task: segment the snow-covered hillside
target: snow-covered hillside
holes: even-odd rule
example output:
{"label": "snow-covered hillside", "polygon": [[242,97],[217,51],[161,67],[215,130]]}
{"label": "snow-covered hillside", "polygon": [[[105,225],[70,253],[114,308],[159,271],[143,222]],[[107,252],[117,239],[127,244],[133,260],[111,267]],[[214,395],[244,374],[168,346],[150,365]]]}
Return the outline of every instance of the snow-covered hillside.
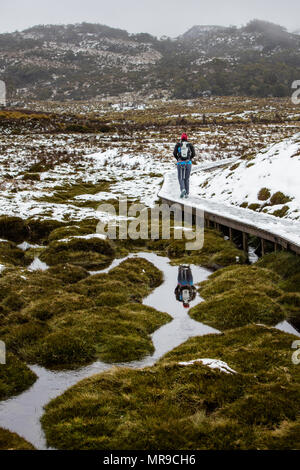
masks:
{"label": "snow-covered hillside", "polygon": [[277,216],[296,220],[300,220],[300,186],[299,182],[300,168],[300,132],[291,137],[267,148],[256,155],[249,155],[244,159],[240,159],[234,164],[227,168],[218,169],[209,173],[197,173],[192,176],[192,185],[194,194],[205,198],[259,211]]}

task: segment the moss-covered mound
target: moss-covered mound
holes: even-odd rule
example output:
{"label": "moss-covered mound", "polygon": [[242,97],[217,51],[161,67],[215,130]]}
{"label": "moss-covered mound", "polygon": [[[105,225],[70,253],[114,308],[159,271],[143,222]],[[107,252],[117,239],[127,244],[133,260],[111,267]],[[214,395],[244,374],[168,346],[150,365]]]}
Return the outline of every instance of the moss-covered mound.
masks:
{"label": "moss-covered mound", "polygon": [[33,261],[33,257],[29,253],[25,253],[24,251],[17,247],[15,243],[7,241],[0,241],[0,264],[7,266],[27,266]]}
{"label": "moss-covered mound", "polygon": [[9,352],[8,351],[6,359],[6,364],[0,365],[0,401],[8,398],[14,395],[16,395],[24,391],[34,383],[36,379],[36,375],[28,368],[26,364]]}
{"label": "moss-covered mound", "polygon": [[102,274],[94,275],[74,285],[72,289],[81,294],[97,299],[102,304],[110,306],[115,303],[115,295],[119,296],[122,295],[125,299],[129,299],[140,302],[151,290],[157,287],[162,283],[163,277],[161,271],[148,261],[142,258],[129,258],[116,267],[110,270],[109,274]]}
{"label": "moss-covered mound", "polygon": [[262,259],[257,262],[257,266],[266,268],[275,272],[283,279],[280,285],[281,288],[286,291],[295,292],[299,291],[300,285],[300,266],[299,257],[292,253],[285,251],[266,254]]}
{"label": "moss-covered mound", "polygon": [[[60,290],[62,285],[61,280],[57,277],[49,275],[48,271],[40,272],[36,271],[34,272],[30,272],[24,269],[7,269],[0,276],[0,302],[6,302],[10,297],[13,301],[13,297],[20,299],[21,306],[26,306],[31,301],[42,297],[47,298],[50,294]],[[14,310],[13,306],[9,307]]]}
{"label": "moss-covered mound", "polygon": [[[249,326],[219,335],[210,335],[191,339],[168,354],[155,366],[140,370],[114,369],[82,381],[48,404],[42,422],[48,444],[60,449],[136,449],[150,450],[243,449],[300,448],[298,417],[300,401],[299,385],[300,369],[291,362],[290,346],[294,337],[276,330],[257,326]],[[216,369],[211,369],[199,362],[184,365],[178,363],[202,358],[215,358],[226,362],[237,372],[227,374]],[[293,442],[287,439],[293,435]]]}
{"label": "moss-covered mound", "polygon": [[219,294],[214,296],[207,301],[197,305],[189,311],[190,316],[197,321],[207,324],[222,331],[228,329],[234,328],[252,323],[262,323],[268,325],[275,325],[286,317],[285,312],[281,305],[264,293],[249,287],[250,288],[244,288],[241,292],[240,288],[233,289],[223,294]]}
{"label": "moss-covered mound", "polygon": [[[189,361],[199,357],[205,357],[218,359],[225,362],[238,373],[255,374],[261,383],[271,381],[284,377],[288,380],[297,382],[300,373],[300,369],[293,365],[291,358],[292,351],[291,345],[295,337],[274,328],[261,325],[250,325],[240,328],[229,330],[223,333],[191,338],[183,344],[166,354],[160,361],[162,363],[173,361]],[[293,373],[293,377],[289,377],[289,373]]]}
{"label": "moss-covered mound", "polygon": [[20,217],[6,216],[5,215],[0,217],[0,238],[5,240],[9,240],[13,242],[19,243],[26,239],[28,235],[28,230],[24,222]]}
{"label": "moss-covered mound", "polygon": [[18,435],[18,434],[14,433],[2,428],[0,428],[0,450],[35,450],[34,446]]}
{"label": "moss-covered mound", "polygon": [[[70,225],[65,227],[60,227],[56,229],[51,232],[48,238],[49,242],[57,241],[69,238],[69,237],[76,236],[86,235],[94,232],[87,226]],[[94,227],[94,231],[95,233],[95,229]]]}
{"label": "moss-covered mound", "polygon": [[[163,247],[162,247],[170,258],[180,264],[186,263],[190,263],[201,265],[213,269],[217,269],[234,264],[243,264],[247,261],[247,257],[245,253],[237,248],[232,242],[225,240],[223,235],[219,232],[209,229],[205,229],[204,236],[204,245],[201,250],[187,251],[186,248],[186,240],[178,240],[164,241]],[[161,241],[151,243],[152,248],[161,247]]]}
{"label": "moss-covered mound", "polygon": [[195,320],[199,321],[221,330],[234,328],[252,323],[262,323],[268,325],[275,325],[287,317],[287,313],[283,305],[279,300],[283,292],[279,289],[278,285],[280,278],[277,274],[269,270],[252,266],[230,266],[212,274],[208,280],[200,284],[200,294],[206,301],[199,304],[192,308],[189,313]]}
{"label": "moss-covered mound", "polygon": [[281,291],[277,286],[280,280],[280,276],[273,272],[267,269],[259,268],[256,266],[241,266],[237,265],[235,266],[231,266],[217,271],[210,276],[209,279],[201,283],[199,291],[203,298],[208,299],[218,294],[221,294],[231,289],[238,289],[243,290],[245,286],[249,286],[253,289],[256,289],[265,293],[273,298],[279,297],[281,295]]}
{"label": "moss-covered mound", "polygon": [[56,241],[51,243],[41,254],[40,259],[49,265],[63,264],[68,263],[88,269],[99,269],[107,267],[111,262],[115,254],[115,251],[110,241],[100,239],[95,237],[95,238],[86,239],[76,238],[64,242]]}
{"label": "moss-covered mound", "polygon": [[90,299],[82,295],[74,293],[69,293],[57,292],[56,294],[48,296],[47,298],[38,299],[38,300],[30,302],[28,306],[21,311],[25,318],[35,318],[40,320],[45,321],[53,317],[56,317],[62,314],[76,312],[74,311],[90,308],[94,306],[94,302]]}
{"label": "moss-covered mound", "polygon": [[62,186],[57,186],[53,189],[56,191],[52,194],[37,198],[38,201],[53,203],[58,204],[62,204],[71,203],[77,205],[83,205],[82,201],[76,199],[76,195],[77,196],[88,194],[92,195],[97,194],[103,191],[108,191],[111,181],[101,180],[96,183],[94,182],[80,182],[73,184],[66,184]]}
{"label": "moss-covered mound", "polygon": [[88,277],[90,273],[85,269],[79,266],[71,265],[73,264],[59,264],[49,268],[48,273],[49,276],[53,276],[58,279],[64,284],[71,284],[76,283]]}
{"label": "moss-covered mound", "polygon": [[64,223],[53,219],[37,219],[33,218],[26,221],[26,228],[28,232],[27,239],[32,243],[45,244],[48,242],[48,238],[51,232],[56,229],[65,225]]}
{"label": "moss-covered mound", "polygon": [[155,352],[150,336],[158,327],[170,320],[169,316],[149,307],[137,304],[127,304],[117,307],[96,308],[84,311],[80,310],[54,318],[49,323],[50,333],[46,334],[43,339],[27,350],[28,358],[48,367],[75,367],[82,364],[86,364],[94,360],[99,359],[108,362],[125,362],[139,359],[146,355]]}
{"label": "moss-covered mound", "polygon": [[287,313],[287,319],[290,324],[300,333],[300,293],[285,293],[278,299],[279,303],[283,306]]}
{"label": "moss-covered mound", "polygon": [[300,332],[300,266],[299,257],[292,253],[284,251],[268,254],[256,263],[257,266],[265,268],[274,272],[279,276],[278,287],[283,291],[282,295],[278,301],[284,308],[286,312],[288,321]]}
{"label": "moss-covered mound", "polygon": [[7,348],[20,358],[30,363],[35,363],[54,368],[68,368],[86,364],[97,359],[113,362],[135,360],[153,352],[153,346],[150,335],[159,327],[170,320],[170,316],[140,304],[144,297],[162,282],[162,273],[150,262],[141,258],[127,259],[108,273],[89,276],[85,269],[71,265],[56,265],[44,272],[29,272],[19,269],[12,269],[5,271],[0,279],[0,337],[6,342]]}

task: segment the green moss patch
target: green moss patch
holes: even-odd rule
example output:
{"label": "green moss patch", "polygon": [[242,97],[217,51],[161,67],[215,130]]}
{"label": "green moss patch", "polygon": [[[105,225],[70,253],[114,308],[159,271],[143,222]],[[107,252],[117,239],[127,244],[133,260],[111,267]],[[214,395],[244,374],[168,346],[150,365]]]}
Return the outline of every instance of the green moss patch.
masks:
{"label": "green moss patch", "polygon": [[24,316],[32,317],[42,321],[45,321],[53,317],[56,317],[62,314],[75,312],[75,311],[84,309],[85,308],[89,308],[95,306],[92,300],[84,296],[74,293],[57,292],[57,293],[51,296],[30,303],[27,307],[23,309]]}
{"label": "green moss patch", "polygon": [[[68,238],[74,236],[86,235],[90,233],[91,233],[91,231],[88,226],[86,226],[70,225],[72,226],[60,227],[52,231],[49,236],[49,242],[57,241]],[[95,227],[92,233],[95,232]]]}
{"label": "green moss patch", "polygon": [[298,273],[296,274],[291,276],[281,282],[280,286],[284,291],[291,292],[300,292],[300,273]]}
{"label": "green moss patch", "polygon": [[261,207],[261,205],[257,203],[253,203],[248,205],[248,209],[255,211],[258,211]]}
{"label": "green moss patch", "polygon": [[162,273],[150,262],[142,258],[131,258],[123,262],[107,274],[100,274],[89,276],[85,269],[72,265],[55,265],[47,271],[39,273],[16,269],[7,270],[0,279],[0,296],[2,311],[0,315],[0,336],[7,344],[7,349],[29,363],[36,363],[53,368],[70,368],[77,367],[98,359],[110,362],[135,360],[154,352],[150,334],[170,320],[170,316],[149,307],[141,305],[142,299],[162,282]]}
{"label": "green moss patch", "polygon": [[0,216],[0,238],[9,240],[13,242],[19,243],[25,240],[28,234],[28,231],[24,221],[20,217],[6,216]]}
{"label": "green moss patch", "polygon": [[161,271],[157,269],[154,265],[145,259],[141,258],[129,258],[116,267],[110,270],[109,274],[100,274],[92,276],[74,285],[72,289],[77,292],[93,298],[101,303],[106,300],[106,305],[110,305],[115,302],[114,294],[120,295],[127,299],[140,302],[145,296],[162,283],[163,277]]}
{"label": "green moss patch", "polygon": [[18,266],[27,266],[33,261],[33,257],[27,251],[26,253],[15,245],[13,242],[0,242],[0,264]]}
{"label": "green moss patch", "polygon": [[55,291],[59,291],[62,285],[61,280],[57,277],[49,275],[47,271],[41,272],[36,271],[34,272],[30,272],[24,269],[8,269],[4,271],[0,277],[0,302],[5,300],[9,297],[15,296],[20,298],[25,307],[30,301],[44,297],[46,298]]}
{"label": "green moss patch", "polygon": [[25,363],[21,361],[15,356],[8,351],[6,359],[6,364],[0,365],[0,400],[5,400],[10,397],[18,394],[22,392],[31,386],[35,381],[37,377],[28,367]]}
{"label": "green moss patch", "polygon": [[161,359],[161,362],[179,361],[189,361],[199,357],[208,357],[218,359],[226,362],[232,368],[239,373],[248,374],[254,374],[261,384],[269,383],[283,380],[297,384],[300,374],[300,370],[291,362],[291,345],[295,337],[291,335],[270,327],[259,325],[248,325],[248,326],[226,331],[222,334],[207,335],[202,337],[195,337],[190,339],[185,343],[167,354]]}
{"label": "green moss patch", "polygon": [[263,292],[248,287],[241,291],[240,288],[235,289],[231,289],[223,294],[216,295],[209,300],[194,307],[189,311],[190,316],[197,321],[207,324],[215,328],[222,330],[234,328],[252,323],[262,323],[268,325],[275,325],[286,317],[285,312],[281,305],[272,299]]}
{"label": "green moss patch", "polygon": [[155,352],[150,336],[158,327],[170,320],[169,316],[149,307],[138,304],[126,304],[116,307],[92,308],[88,310],[79,310],[52,318],[48,323],[50,332],[32,346],[27,349],[27,359],[51,368],[74,367],[88,363],[98,359],[108,362],[125,362],[139,359],[146,355]]}
{"label": "green moss patch", "polygon": [[265,255],[262,259],[257,262],[257,266],[261,267],[265,267],[275,272],[279,275],[281,279],[278,284],[280,288],[286,292],[295,292],[295,293],[300,291],[300,268],[299,257],[292,253],[285,251],[280,252],[272,253]]}
{"label": "green moss patch", "polygon": [[68,263],[66,264],[58,264],[49,268],[48,273],[49,276],[53,276],[58,279],[64,284],[71,284],[76,283],[88,277],[90,273],[85,269],[80,266],[76,266]]}
{"label": "green moss patch", "polygon": [[284,206],[280,209],[276,210],[271,214],[277,217],[280,217],[281,218],[285,216],[289,210],[289,206]]}
{"label": "green moss patch", "polygon": [[167,255],[177,264],[191,263],[214,269],[218,269],[222,267],[237,263],[237,258],[240,264],[247,262],[247,257],[245,253],[237,248],[232,242],[225,240],[223,235],[221,233],[214,230],[206,229],[204,233],[204,245],[201,250],[187,251],[185,246],[186,242],[185,240],[174,240],[169,243],[166,248]]}
{"label": "green moss patch", "polygon": [[285,204],[291,201],[291,198],[283,194],[283,193],[279,191],[275,193],[274,193],[271,198],[270,201],[271,205],[278,205]]}
{"label": "green moss patch", "polygon": [[271,193],[269,189],[267,188],[262,188],[259,192],[257,198],[262,201],[266,201],[271,197]]}
{"label": "green moss patch", "polygon": [[80,182],[71,185],[61,186],[54,188],[54,192],[52,195],[48,195],[38,198],[38,201],[59,204],[64,204],[70,202],[74,204],[82,205],[82,202],[73,199],[77,196],[88,194],[93,195],[103,191],[108,191],[111,182],[103,180],[97,183],[87,182]]}
{"label": "green moss patch", "polygon": [[298,256],[286,251],[282,251],[278,252],[275,252],[265,255],[262,259],[257,262],[257,266],[264,267],[274,271],[275,272],[285,279],[287,279],[291,276],[300,273],[300,265]]}
{"label": "green moss patch", "polygon": [[203,298],[208,299],[232,289],[238,289],[242,290],[245,286],[249,286],[265,293],[274,298],[281,296],[281,292],[277,285],[280,280],[280,276],[272,271],[254,266],[241,266],[237,265],[235,266],[231,266],[217,271],[211,275],[208,280],[204,281],[200,284],[199,292]]}
{"label": "green moss patch", "polygon": [[32,243],[45,244],[48,242],[48,238],[51,232],[56,229],[60,227],[64,226],[64,223],[51,219],[37,219],[33,218],[26,221],[26,227],[28,231],[28,240]]}
{"label": "green moss patch", "polygon": [[[299,386],[300,370],[291,362],[290,347],[293,336],[270,328],[253,325],[226,332],[221,335],[210,335],[192,338],[163,357],[155,366],[139,370],[125,369],[113,369],[80,382],[47,405],[42,421],[48,444],[60,449],[100,449],[186,450],[209,449],[213,450],[230,449],[267,449],[282,445],[289,435],[294,437],[293,448],[299,448],[297,416],[300,402]],[[205,366],[199,362],[187,365],[179,365],[183,361],[191,361],[199,358],[214,358],[227,362],[237,373],[227,374]]]}
{"label": "green moss patch", "polygon": [[101,238],[93,238],[87,239],[75,238],[65,242],[56,241],[51,243],[41,254],[40,259],[51,266],[57,264],[68,263],[88,269],[99,269],[108,267],[114,257],[115,251],[110,241],[99,239]]}
{"label": "green moss patch", "polygon": [[18,435],[7,430],[2,428],[0,428],[0,450],[31,450],[35,450],[34,446]]}
{"label": "green moss patch", "polygon": [[234,328],[252,323],[263,323],[267,325],[274,325],[281,321],[287,317],[287,312],[278,300],[282,293],[278,285],[281,277],[269,270],[252,266],[230,266],[211,275],[209,279],[200,284],[200,294],[206,301],[199,304],[192,308],[189,313],[195,320],[199,321],[221,330]]}

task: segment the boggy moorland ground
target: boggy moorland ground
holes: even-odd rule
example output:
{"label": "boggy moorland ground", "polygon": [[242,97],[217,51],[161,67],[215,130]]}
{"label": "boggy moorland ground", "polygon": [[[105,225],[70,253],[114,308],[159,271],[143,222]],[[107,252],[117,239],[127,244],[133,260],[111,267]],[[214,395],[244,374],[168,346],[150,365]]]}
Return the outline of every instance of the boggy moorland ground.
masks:
{"label": "boggy moorland ground", "polygon": [[[142,305],[142,299],[162,282],[162,273],[144,259],[126,260],[107,274],[91,274],[90,271],[105,269],[114,259],[142,249],[167,255],[174,264],[191,263],[217,270],[199,288],[204,301],[190,311],[192,318],[222,330],[223,334],[191,339],[168,354],[154,366],[143,370],[115,369],[83,381],[49,404],[42,421],[49,445],[59,448],[139,449],[299,448],[299,367],[291,362],[293,336],[272,328],[284,318],[299,325],[299,262],[297,257],[284,252],[266,256],[253,266],[246,265],[246,255],[219,233],[206,230],[204,248],[199,252],[186,253],[184,240],[135,240],[111,242],[94,236],[99,215],[96,210],[100,202],[109,201],[118,209],[117,195],[130,196],[132,201],[153,205],[164,171],[174,167],[170,155],[183,126],[192,136],[198,151],[197,161],[245,155],[293,134],[300,129],[296,110],[284,100],[216,99],[196,103],[156,104],[150,109],[112,112],[108,109],[101,118],[91,117],[83,124],[78,117],[10,113],[0,116],[5,135],[1,143],[1,172],[2,178],[0,233],[0,338],[6,342],[8,353],[6,366],[0,368],[0,401],[28,389],[37,378],[27,364],[37,363],[49,368],[75,368],[99,359],[112,363],[137,359],[153,352],[150,334],[171,319],[167,314]],[[222,359],[235,371],[230,374],[211,369],[199,362],[180,364],[203,358]],[[0,448],[29,448],[27,444],[12,434],[1,430]],[[32,271],[30,267],[37,256],[50,267],[44,271]],[[104,158],[91,158],[84,155],[103,151]],[[204,110],[207,122],[203,122]]]}
{"label": "boggy moorland ground", "polygon": [[[293,449],[299,448],[299,390],[300,368],[293,363],[291,345],[296,336],[271,328],[284,318],[293,321],[299,329],[299,288],[292,281],[300,270],[298,258],[290,253],[268,254],[254,266],[231,265],[217,271],[200,286],[200,293],[207,300],[190,310],[195,319],[221,329],[225,333],[193,338],[166,355],[153,366],[141,370],[123,369],[114,369],[82,381],[48,404],[42,422],[49,445],[64,449]],[[221,360],[230,367],[231,372],[208,368],[200,359]],[[250,287],[244,288],[243,279]]]}

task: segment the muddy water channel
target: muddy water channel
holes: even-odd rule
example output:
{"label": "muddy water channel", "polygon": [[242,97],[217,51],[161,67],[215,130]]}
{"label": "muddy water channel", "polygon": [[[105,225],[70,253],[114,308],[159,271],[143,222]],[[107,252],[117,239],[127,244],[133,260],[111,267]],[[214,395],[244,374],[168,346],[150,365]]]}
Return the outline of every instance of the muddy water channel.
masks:
{"label": "muddy water channel", "polygon": [[[164,273],[164,282],[144,299],[143,303],[156,309],[168,313],[174,319],[169,323],[163,326],[153,333],[151,337],[155,348],[153,356],[146,356],[143,360],[126,363],[110,364],[98,361],[86,367],[70,371],[51,371],[36,365],[30,366],[39,378],[32,387],[20,395],[0,403],[0,426],[17,433],[31,443],[38,449],[47,449],[46,442],[40,423],[40,418],[43,413],[43,407],[52,399],[59,395],[82,379],[106,370],[114,366],[141,368],[152,365],[167,352],[186,341],[190,337],[219,332],[208,326],[195,321],[188,316],[188,308],[184,308],[183,303],[177,300],[174,291],[178,282],[178,266],[170,266],[168,257],[162,257],[152,253],[139,253],[128,257],[142,257],[151,262]],[[206,280],[210,273],[207,269],[192,265],[190,265],[194,284]],[[189,308],[202,301],[201,297],[197,293],[195,299],[189,302]],[[107,272],[122,262],[125,258],[114,261],[108,269],[98,272]]]}

